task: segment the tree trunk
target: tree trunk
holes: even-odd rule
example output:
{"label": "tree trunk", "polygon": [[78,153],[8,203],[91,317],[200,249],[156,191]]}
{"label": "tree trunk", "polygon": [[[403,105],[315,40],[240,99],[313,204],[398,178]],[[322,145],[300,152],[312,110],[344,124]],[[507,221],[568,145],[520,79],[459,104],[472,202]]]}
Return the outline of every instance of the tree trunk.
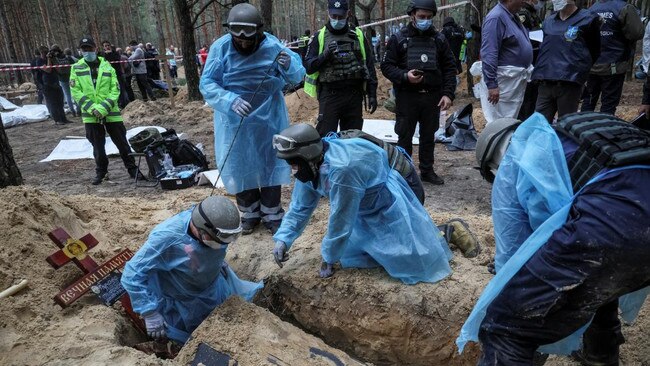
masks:
{"label": "tree trunk", "polygon": [[14,186],[23,184],[23,179],[14,159],[12,150],[5,132],[1,117],[0,115],[0,188],[4,188],[8,186]]}
{"label": "tree trunk", "polygon": [[50,46],[52,41],[51,30],[49,19],[49,18],[45,4],[43,0],[38,0],[39,7],[40,11],[43,21],[43,28],[45,29],[46,41],[48,47]]}
{"label": "tree trunk", "polygon": [[221,37],[222,35],[222,31],[223,25],[222,27],[221,10],[221,6],[219,3],[215,2],[214,4],[213,2],[213,14],[215,21],[215,31],[216,37],[217,39]]}
{"label": "tree trunk", "polygon": [[203,100],[202,96],[199,89],[199,78],[197,65],[195,57],[196,51],[194,28],[192,21],[192,10],[186,0],[174,0],[174,3],[181,33],[182,50],[184,57],[183,64],[184,64],[187,83],[189,101],[199,101]]}
{"label": "tree trunk", "polygon": [[163,0],[163,4],[162,9],[163,10],[162,14],[164,18],[165,22],[166,39],[170,45],[174,45],[174,37],[172,34],[170,25],[170,21],[167,10],[166,0]]}
{"label": "tree trunk", "polygon": [[[481,32],[473,31],[473,38],[468,41],[466,52],[467,77],[468,93],[473,93],[473,76],[468,72],[471,65],[479,59],[479,56],[481,44]],[[480,25],[483,18],[483,0],[474,0],[474,4],[479,11],[478,15],[475,9],[470,9],[471,4],[466,4],[466,14],[468,14],[469,24],[473,24]]]}
{"label": "tree trunk", "polygon": [[[6,43],[9,55],[9,60],[13,63],[17,63],[18,59],[16,53],[13,37],[6,14],[9,5],[3,2],[0,6],[0,22],[1,28],[5,36],[7,41]],[[24,82],[22,73],[18,71],[14,73],[16,73],[16,79],[19,85]]]}
{"label": "tree trunk", "polygon": [[260,9],[260,10],[262,17],[265,31],[270,32],[273,30],[272,23],[272,18],[273,0],[261,0]]}

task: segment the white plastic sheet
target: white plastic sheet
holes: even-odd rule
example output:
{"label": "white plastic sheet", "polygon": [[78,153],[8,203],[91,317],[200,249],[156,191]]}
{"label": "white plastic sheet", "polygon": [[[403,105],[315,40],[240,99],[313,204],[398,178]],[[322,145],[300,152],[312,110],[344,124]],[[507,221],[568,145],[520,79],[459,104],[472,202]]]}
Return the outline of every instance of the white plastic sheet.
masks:
{"label": "white plastic sheet", "polygon": [[49,113],[45,105],[26,105],[9,112],[2,112],[1,115],[4,128],[8,128],[19,125],[47,120],[49,117]]}
{"label": "white plastic sheet", "polygon": [[[73,138],[61,140],[48,157],[39,162],[46,162],[58,160],[93,159],[93,149],[91,143],[86,139]],[[127,140],[147,128],[155,128],[162,132],[166,131],[165,128],[157,126],[142,126],[127,130]],[[114,155],[119,154],[118,149],[109,137],[107,137],[105,147],[107,155]],[[181,137],[182,134],[178,136]]]}
{"label": "white plastic sheet", "polygon": [[504,118],[516,118],[523,102],[526,87],[533,70],[532,66],[527,68],[512,66],[499,66],[497,70],[497,79],[500,95],[499,101],[495,106],[488,101],[488,89],[483,77],[475,90],[480,96],[481,104],[485,119],[488,124],[497,119]]}
{"label": "white plastic sheet", "polygon": [[4,110],[11,111],[19,108],[18,106],[12,103],[5,98],[4,97],[0,97],[0,104]]}
{"label": "white plastic sheet", "polygon": [[643,40],[643,50],[642,54],[641,65],[643,68],[644,72],[648,73],[648,69],[650,65],[650,22],[646,25],[644,37]]}

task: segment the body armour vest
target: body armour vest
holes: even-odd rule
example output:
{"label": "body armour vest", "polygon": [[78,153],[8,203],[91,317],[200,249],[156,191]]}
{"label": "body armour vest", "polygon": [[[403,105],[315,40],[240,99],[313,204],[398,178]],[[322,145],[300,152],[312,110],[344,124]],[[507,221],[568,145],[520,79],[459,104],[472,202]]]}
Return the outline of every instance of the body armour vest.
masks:
{"label": "body armour vest", "polygon": [[425,71],[430,71],[435,72],[439,69],[437,53],[437,46],[435,36],[431,36],[429,37],[411,37],[407,38],[407,67],[409,70],[414,69]]}
{"label": "body armour vest", "polygon": [[622,25],[619,19],[620,11],[628,4],[622,0],[611,0],[609,1],[600,1],[595,3],[590,9],[593,13],[597,13],[604,21],[601,27],[600,33],[601,37],[601,53],[596,63],[599,64],[615,64],[615,63],[629,60],[631,56],[631,46],[624,36],[622,29]]}
{"label": "body armour vest", "polygon": [[603,169],[639,164],[650,164],[650,132],[641,129],[633,124],[609,115],[592,112],[572,114],[562,117],[555,128],[560,133],[574,140],[579,146],[576,152],[568,163],[568,167],[575,193]]}
{"label": "body armour vest", "polygon": [[579,9],[576,14],[563,21],[556,15],[549,16],[543,24],[544,40],[542,44],[532,77],[533,80],[559,80],[573,82],[582,84],[587,80],[593,61],[583,34],[589,29],[592,22],[597,19],[597,15],[587,10]]}
{"label": "body armour vest", "polygon": [[338,44],[334,55],[321,71],[319,77],[319,82],[328,83],[346,80],[352,80],[357,79],[364,80],[368,78],[368,71],[363,60],[360,42],[355,31],[351,30],[344,34],[339,35],[331,33],[329,30],[325,30],[324,46],[334,41]]}

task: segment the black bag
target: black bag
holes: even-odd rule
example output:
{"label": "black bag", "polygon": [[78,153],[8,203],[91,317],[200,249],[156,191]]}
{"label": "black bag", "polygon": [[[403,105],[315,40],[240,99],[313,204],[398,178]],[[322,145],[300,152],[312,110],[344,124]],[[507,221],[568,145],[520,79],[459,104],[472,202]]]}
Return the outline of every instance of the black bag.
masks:
{"label": "black bag", "polygon": [[187,165],[193,165],[197,166],[202,170],[208,170],[209,166],[209,162],[203,152],[192,143],[186,140],[179,139],[174,129],[170,129],[162,134],[165,144],[167,150],[172,159],[174,166]]}

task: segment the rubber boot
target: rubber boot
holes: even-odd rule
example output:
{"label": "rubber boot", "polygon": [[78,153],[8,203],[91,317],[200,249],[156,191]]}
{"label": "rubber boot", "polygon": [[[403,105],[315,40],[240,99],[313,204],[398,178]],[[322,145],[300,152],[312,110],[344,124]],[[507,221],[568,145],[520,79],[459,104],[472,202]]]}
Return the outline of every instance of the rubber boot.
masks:
{"label": "rubber boot", "polygon": [[448,242],[457,246],[461,251],[464,257],[469,258],[474,258],[479,254],[481,249],[478,240],[470,230],[466,222],[459,218],[453,219],[444,225],[439,226],[440,229]]}

